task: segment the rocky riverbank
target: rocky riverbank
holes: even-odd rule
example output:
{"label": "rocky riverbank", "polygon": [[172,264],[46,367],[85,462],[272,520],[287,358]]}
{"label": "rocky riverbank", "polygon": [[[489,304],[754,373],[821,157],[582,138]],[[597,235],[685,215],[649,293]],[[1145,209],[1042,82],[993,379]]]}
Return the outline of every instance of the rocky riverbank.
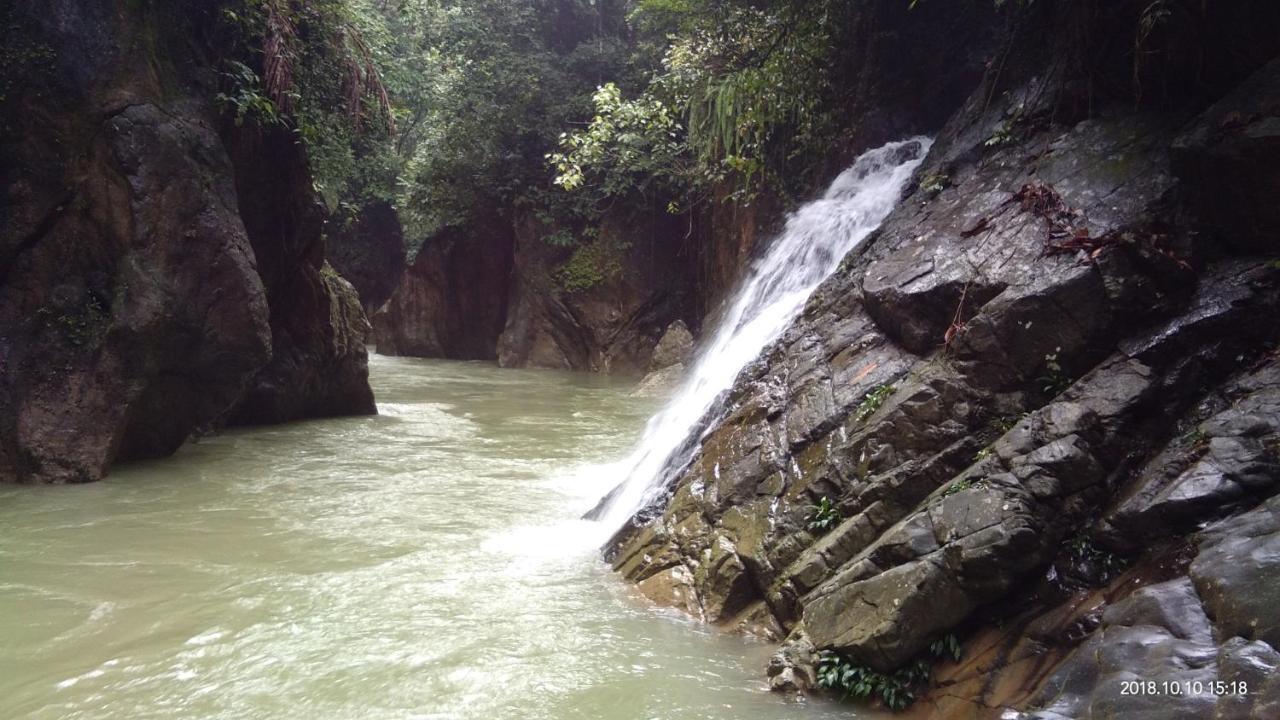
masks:
{"label": "rocky riverbank", "polygon": [[[813,297],[800,321],[743,374],[707,426],[692,461],[669,476],[665,499],[642,512],[608,545],[607,558],[648,597],[719,625],[775,638],[784,644],[768,670],[776,689],[807,691],[832,666],[922,695],[920,717],[996,717],[1013,708],[1039,718],[1140,717],[1270,717],[1280,695],[1268,678],[1278,666],[1268,607],[1277,576],[1274,491],[1280,478],[1279,270],[1274,262],[1280,230],[1267,196],[1279,189],[1280,68],[1272,41],[1244,44],[1253,29],[1234,23],[1276,19],[1242,10],[1205,29],[1238,43],[1228,48],[1197,34],[1206,83],[1147,105],[1125,92],[1124,68],[1108,67],[1104,47],[1123,38],[1134,18],[1123,7],[1093,18],[1051,3],[1022,11],[983,82],[946,125],[899,208]],[[1124,680],[1174,683],[1249,680],[1249,694],[1121,692]],[[1067,27],[1091,35],[1088,79],[1060,65],[1074,51],[1042,40]],[[931,645],[954,637],[963,646],[962,662],[936,661]],[[923,659],[938,666],[931,682],[899,673]],[[1178,71],[1187,59],[1173,43],[1163,71]]]}

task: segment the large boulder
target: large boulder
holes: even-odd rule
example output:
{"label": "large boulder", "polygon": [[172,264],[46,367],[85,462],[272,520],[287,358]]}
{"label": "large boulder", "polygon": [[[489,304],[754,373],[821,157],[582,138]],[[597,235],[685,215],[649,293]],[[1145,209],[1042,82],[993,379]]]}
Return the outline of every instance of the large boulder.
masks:
{"label": "large boulder", "polygon": [[677,320],[669,325],[654,348],[648,368],[650,372],[678,365],[686,364],[691,358],[694,348],[694,339],[688,328],[683,321]]}
{"label": "large boulder", "polygon": [[694,351],[694,338],[683,321],[677,320],[668,327],[654,348],[647,373],[631,393],[636,396],[665,396],[674,391],[684,377],[687,370],[686,365],[691,361]]}
{"label": "large boulder", "polygon": [[115,460],[171,454],[194,430],[218,422],[231,408],[272,351],[267,302],[252,245],[238,210],[232,165],[218,135],[215,111],[189,83],[176,93],[143,75],[115,72],[136,65],[142,17],[116,13],[111,2],[89,2],[18,11],[27,34],[55,57],[55,63],[28,94],[6,100],[2,172],[4,220],[0,232],[0,479],[28,482],[79,482],[100,479]]}

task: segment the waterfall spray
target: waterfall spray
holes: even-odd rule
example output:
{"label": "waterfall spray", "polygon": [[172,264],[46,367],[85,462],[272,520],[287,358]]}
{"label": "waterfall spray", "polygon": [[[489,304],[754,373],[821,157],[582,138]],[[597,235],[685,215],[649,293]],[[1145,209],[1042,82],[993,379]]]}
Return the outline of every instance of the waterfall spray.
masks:
{"label": "waterfall spray", "polygon": [[590,515],[613,530],[661,495],[671,474],[688,464],[697,445],[689,442],[693,434],[703,431],[703,421],[723,392],[732,386],[741,370],[781,335],[803,308],[811,293],[837,269],[843,257],[865,239],[893,209],[915,168],[921,163],[931,144],[930,138],[916,137],[867,151],[833,181],[822,197],[801,207],[788,218],[783,232],[751,268],[719,326],[701,352],[690,374],[668,404],[648,422],[640,442],[622,465],[625,478]]}

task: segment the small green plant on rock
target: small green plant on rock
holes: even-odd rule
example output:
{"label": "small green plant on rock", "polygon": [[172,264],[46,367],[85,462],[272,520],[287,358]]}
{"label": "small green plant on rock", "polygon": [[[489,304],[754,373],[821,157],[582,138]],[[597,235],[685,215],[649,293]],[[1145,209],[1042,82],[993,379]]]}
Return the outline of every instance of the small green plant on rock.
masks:
{"label": "small green plant on rock", "polygon": [[931,173],[922,179],[920,185],[921,190],[932,195],[936,195],[946,188],[950,184],[950,179],[949,175],[941,173]]}
{"label": "small green plant on rock", "polygon": [[880,672],[856,662],[836,651],[828,650],[820,654],[817,670],[817,682],[820,687],[839,692],[844,700],[853,699],[867,702],[877,700],[892,711],[903,710],[915,701],[918,693],[932,676],[934,664],[944,660],[959,661],[962,655],[959,641],[954,634],[949,633],[932,642],[924,652],[897,670],[887,673]]}
{"label": "small green plant on rock", "polygon": [[1071,381],[1065,374],[1059,362],[1059,353],[1062,349],[1058,347],[1051,353],[1047,353],[1044,357],[1044,375],[1041,376],[1040,381],[1043,392],[1050,397],[1055,397],[1063,392],[1071,385]]}
{"label": "small green plant on rock", "polygon": [[63,336],[71,344],[78,347],[95,346],[106,332],[110,319],[110,312],[102,302],[93,296],[76,307],[59,312],[47,307],[41,308],[35,312],[35,317],[41,324]]}
{"label": "small green plant on rock", "polygon": [[1086,532],[1082,531],[1067,541],[1067,552],[1079,561],[1091,563],[1101,569],[1105,578],[1112,578],[1127,566],[1127,561],[1120,556],[1097,547]]}
{"label": "small green plant on rock", "polygon": [[854,418],[856,422],[864,422],[880,408],[896,388],[891,384],[884,384],[874,389],[867,394],[860,403],[854,413]]}
{"label": "small green plant on rock", "polygon": [[1009,415],[993,418],[989,423],[989,427],[1000,435],[1004,435],[1014,428],[1028,413],[1024,413],[1021,415]]}
{"label": "small green plant on rock", "polygon": [[931,654],[936,658],[940,659],[947,658],[954,662],[958,662],[962,656],[962,650],[958,638],[952,633],[947,633],[930,644],[929,649]]}
{"label": "small green plant on rock", "polygon": [[1011,142],[1013,138],[1013,130],[1011,122],[1006,121],[994,130],[992,134],[984,143],[985,146],[991,148],[1003,146]]}
{"label": "small green plant on rock", "polygon": [[807,520],[807,530],[825,532],[835,527],[843,518],[841,514],[828,497],[824,496],[819,501],[817,505],[811,506],[811,513]]}
{"label": "small green plant on rock", "polygon": [[561,288],[571,293],[589,290],[611,279],[618,277],[622,271],[622,258],[630,244],[597,238],[577,247],[568,260],[553,274]]}
{"label": "small green plant on rock", "polygon": [[970,477],[966,477],[954,482],[942,493],[941,497],[945,498],[968,489],[980,489],[986,487],[986,482],[981,479],[975,479]]}
{"label": "small green plant on rock", "polygon": [[1196,427],[1183,436],[1184,441],[1190,446],[1193,451],[1198,451],[1207,448],[1209,438],[1200,427]]}

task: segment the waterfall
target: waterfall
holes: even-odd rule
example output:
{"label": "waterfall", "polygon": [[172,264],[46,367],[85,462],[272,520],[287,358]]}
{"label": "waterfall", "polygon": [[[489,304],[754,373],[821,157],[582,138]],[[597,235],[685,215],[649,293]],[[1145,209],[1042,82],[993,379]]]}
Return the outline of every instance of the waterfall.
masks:
{"label": "waterfall", "polygon": [[788,217],[785,228],[763,257],[754,263],[709,343],[705,344],[687,379],[666,406],[649,421],[639,443],[625,461],[617,466],[624,471],[623,480],[590,515],[611,529],[619,528],[634,514],[659,496],[669,474],[686,465],[697,446],[687,442],[723,392],[732,386],[741,370],[782,334],[798,314],[813,291],[836,270],[844,256],[870,234],[893,209],[911,175],[929,149],[932,140],[920,136],[867,151],[833,181],[822,197],[805,205]]}

